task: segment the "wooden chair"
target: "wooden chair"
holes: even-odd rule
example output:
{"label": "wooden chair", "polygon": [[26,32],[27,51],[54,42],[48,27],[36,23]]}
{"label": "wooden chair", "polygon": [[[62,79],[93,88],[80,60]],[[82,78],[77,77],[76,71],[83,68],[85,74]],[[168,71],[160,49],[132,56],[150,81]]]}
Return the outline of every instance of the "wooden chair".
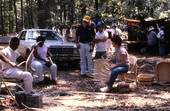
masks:
{"label": "wooden chair", "polygon": [[129,56],[130,68],[130,70],[126,73],[120,74],[119,73],[118,78],[120,78],[124,81],[126,81],[126,79],[133,81],[136,81],[137,73],[137,67],[138,69],[137,62],[137,58],[134,56]]}

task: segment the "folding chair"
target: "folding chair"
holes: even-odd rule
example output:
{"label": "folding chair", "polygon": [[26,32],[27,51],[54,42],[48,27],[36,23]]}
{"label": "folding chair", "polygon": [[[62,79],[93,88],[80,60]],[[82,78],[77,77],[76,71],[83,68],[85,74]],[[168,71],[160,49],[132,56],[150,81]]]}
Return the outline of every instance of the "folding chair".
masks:
{"label": "folding chair", "polygon": [[[18,79],[14,78],[6,78],[3,76],[3,72],[4,71],[0,70],[0,91],[5,88],[11,97],[12,101],[13,99],[14,101],[19,108],[19,105],[14,97],[14,93],[15,93],[12,89],[11,91],[11,87],[13,89],[16,88],[14,89],[19,88],[20,88],[20,90],[24,91],[24,90],[20,84],[18,83],[20,83]],[[21,63],[17,65],[18,67],[24,63],[26,62],[24,61],[25,62],[21,62]],[[1,96],[3,97],[2,94]]]}

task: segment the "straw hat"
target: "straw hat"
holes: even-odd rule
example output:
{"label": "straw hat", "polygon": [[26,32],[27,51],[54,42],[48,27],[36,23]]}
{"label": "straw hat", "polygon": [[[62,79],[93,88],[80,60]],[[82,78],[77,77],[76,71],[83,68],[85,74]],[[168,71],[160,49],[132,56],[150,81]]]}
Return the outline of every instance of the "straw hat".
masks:
{"label": "straw hat", "polygon": [[85,17],[84,15],[83,21],[90,22],[91,17],[86,15]]}

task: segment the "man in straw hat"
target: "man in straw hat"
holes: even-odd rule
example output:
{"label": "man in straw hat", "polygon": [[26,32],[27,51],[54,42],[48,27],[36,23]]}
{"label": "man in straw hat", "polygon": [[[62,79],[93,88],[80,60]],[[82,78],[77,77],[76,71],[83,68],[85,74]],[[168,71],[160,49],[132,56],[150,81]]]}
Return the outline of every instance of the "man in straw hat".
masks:
{"label": "man in straw hat", "polygon": [[[87,76],[89,77],[93,77],[92,72],[93,67],[92,54],[92,50],[93,46],[92,45],[94,40],[95,34],[95,32],[93,26],[89,25],[90,19],[91,19],[90,16],[84,16],[82,23],[82,25],[81,25],[77,28],[76,35],[76,40],[77,48],[79,48],[80,56],[81,62],[80,60],[81,72],[81,76],[84,77],[86,76],[86,72],[86,68],[88,68],[88,74]],[[86,56],[87,58],[87,63],[86,60]]]}
{"label": "man in straw hat", "polygon": [[151,54],[152,55],[156,55],[157,51],[157,43],[156,32],[153,30],[155,30],[153,26],[150,26],[148,31],[147,40],[148,38],[147,43],[147,52]]}

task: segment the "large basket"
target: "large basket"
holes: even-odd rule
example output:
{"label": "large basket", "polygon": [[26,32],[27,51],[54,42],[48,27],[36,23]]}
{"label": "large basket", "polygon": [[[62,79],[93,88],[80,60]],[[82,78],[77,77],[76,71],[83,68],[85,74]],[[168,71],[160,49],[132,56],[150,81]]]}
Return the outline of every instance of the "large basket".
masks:
{"label": "large basket", "polygon": [[109,63],[108,62],[108,60],[104,59],[98,59],[94,60],[94,71],[93,75],[94,75],[93,81],[104,83],[107,83],[109,79],[110,71],[111,70],[107,70],[105,67],[105,64]]}
{"label": "large basket", "polygon": [[156,72],[155,70],[157,78],[159,84],[163,84],[167,85],[165,84],[170,83],[170,62],[168,61],[164,62],[163,60],[163,62],[159,62],[156,66]]}
{"label": "large basket", "polygon": [[140,67],[138,72],[141,73],[137,76],[137,80],[138,84],[143,85],[152,85],[153,83],[153,82],[155,75],[151,73],[154,73],[154,67],[153,69],[152,65],[148,64],[145,64]]}

